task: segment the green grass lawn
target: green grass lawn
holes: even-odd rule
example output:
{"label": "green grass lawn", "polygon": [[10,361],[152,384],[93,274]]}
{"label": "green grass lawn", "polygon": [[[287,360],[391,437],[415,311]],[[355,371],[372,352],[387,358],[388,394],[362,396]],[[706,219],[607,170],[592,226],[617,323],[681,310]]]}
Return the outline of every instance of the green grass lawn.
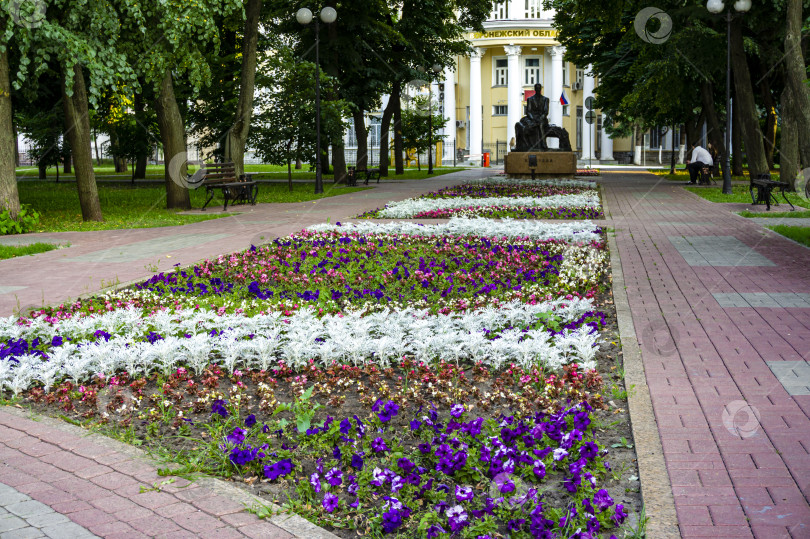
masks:
{"label": "green grass lawn", "polygon": [[[113,185],[100,183],[98,187],[104,222],[82,222],[75,182],[64,183],[24,181],[18,183],[21,203],[28,204],[41,214],[40,223],[33,232],[77,231],[160,227],[186,224],[223,217],[231,214],[181,215],[177,211],[165,209],[165,188],[161,185]],[[322,195],[315,195],[311,184],[294,184],[292,193],[285,184],[260,184],[257,202],[268,203],[309,201],[364,190],[364,188],[348,188],[326,183]],[[190,191],[192,207],[201,208],[207,198],[204,188]],[[215,208],[223,203],[219,195],[208,206]],[[233,209],[238,212],[241,206],[237,206]]]}
{"label": "green grass lawn", "polygon": [[810,227],[803,227],[783,225],[777,225],[767,227],[778,233],[793,240],[806,246],[810,247]]}
{"label": "green grass lawn", "polygon": [[0,245],[0,260],[23,256],[36,254],[49,251],[57,248],[60,246],[54,244],[40,243],[33,243],[33,244],[18,246],[12,246]]}
{"label": "green grass lawn", "polygon": [[[751,204],[751,197],[748,184],[743,185],[732,185],[732,195],[723,194],[721,186],[713,187],[685,187],[685,189],[698,195],[703,198],[713,202],[724,203],[746,203]],[[810,208],[810,203],[800,198],[794,193],[787,193],[788,199],[796,206],[801,207]],[[781,216],[774,213],[764,212],[766,213],[757,215],[767,217]],[[790,208],[782,201],[781,206]],[[781,193],[777,197],[781,199]],[[795,212],[786,212],[789,214]]]}
{"label": "green grass lawn", "polygon": [[[690,178],[688,171],[684,168],[676,169],[675,174],[670,174],[668,169],[664,170],[650,170],[648,171],[663,179],[676,182],[688,182]],[[732,176],[732,181],[743,181],[748,182],[749,178],[746,176]],[[722,182],[722,177],[718,172],[714,178],[720,185]],[[776,173],[772,172],[772,177],[777,180],[779,175]]]}
{"label": "green grass lawn", "polygon": [[[245,171],[255,173],[254,178],[260,180],[286,181],[288,177],[287,168],[283,166],[271,165],[250,165],[245,165]],[[94,167],[95,173],[100,180],[110,179],[131,180],[131,167],[127,172],[115,173],[113,165],[103,165]],[[426,165],[420,171],[416,168],[406,168],[404,174],[398,176],[394,174],[394,168],[390,166],[388,180],[404,180],[423,179],[428,177]],[[146,180],[162,180],[164,176],[164,165],[147,165]],[[315,172],[309,172],[309,165],[305,165],[299,170],[292,169],[292,176],[294,180],[315,180]],[[34,167],[17,167],[17,177],[28,179],[38,179],[38,169]],[[458,171],[463,169],[459,167],[445,167],[435,167],[433,176],[437,176]],[[75,179],[74,175],[60,172],[59,176],[60,180],[70,181]],[[52,167],[47,170],[47,179],[56,180],[56,169]],[[323,176],[325,182],[332,182],[335,178],[330,173]],[[194,171],[197,167],[190,167],[190,172]]]}

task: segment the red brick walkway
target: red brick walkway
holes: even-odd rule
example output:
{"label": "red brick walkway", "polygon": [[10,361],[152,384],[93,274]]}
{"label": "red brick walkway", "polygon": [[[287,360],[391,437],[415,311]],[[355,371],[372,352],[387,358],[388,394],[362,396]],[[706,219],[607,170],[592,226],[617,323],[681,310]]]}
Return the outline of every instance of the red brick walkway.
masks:
{"label": "red brick walkway", "polygon": [[[766,362],[787,361],[799,364],[810,356],[810,308],[722,308],[712,293],[810,293],[810,251],[763,228],[753,220],[744,219],[652,175],[605,174],[602,181],[610,226],[614,227],[631,310],[645,368],[683,537],[755,537],[772,539],[810,537],[810,395],[789,395]],[[735,238],[774,264],[769,266],[691,265],[674,246],[672,237],[719,236]]]}

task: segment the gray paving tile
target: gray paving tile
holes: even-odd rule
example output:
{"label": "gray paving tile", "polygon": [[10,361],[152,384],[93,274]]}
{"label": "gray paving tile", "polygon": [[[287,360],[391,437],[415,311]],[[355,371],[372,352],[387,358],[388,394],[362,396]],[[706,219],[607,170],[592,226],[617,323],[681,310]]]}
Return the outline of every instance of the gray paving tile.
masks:
{"label": "gray paving tile", "polygon": [[36,528],[30,527],[21,528],[0,534],[0,539],[37,539],[42,537],[46,537],[44,533]]}
{"label": "gray paving tile", "polygon": [[27,288],[26,286],[0,286],[0,294],[6,294],[10,293]]}
{"label": "gray paving tile", "polygon": [[748,307],[771,308],[810,308],[810,294],[800,293],[801,294],[790,293],[714,293],[713,295],[721,307],[726,308],[744,308]]}
{"label": "gray paving tile", "polygon": [[23,519],[13,515],[6,515],[0,518],[0,533],[5,533],[5,532],[25,527],[28,525]]}
{"label": "gray paving tile", "polygon": [[22,518],[26,518],[31,516],[40,515],[53,512],[51,508],[44,504],[35,500],[28,499],[28,500],[10,504],[5,506],[5,507],[9,512]]}
{"label": "gray paving tile", "polygon": [[689,222],[683,221],[685,222],[675,221],[661,221],[655,223],[659,226],[717,226],[713,223],[709,222]]}
{"label": "gray paving tile", "polygon": [[215,234],[199,233],[197,234],[179,234],[117,246],[113,248],[105,249],[65,259],[69,261],[86,262],[121,263],[131,262],[163,255],[167,252],[193,247],[232,236],[231,234]]}
{"label": "gray paving tile", "polygon": [[0,237],[0,245],[9,246],[19,246],[28,245],[36,243],[63,244],[69,243],[67,241],[54,237],[34,237],[27,235],[14,235],[10,236],[4,236]]}
{"label": "gray paving tile", "polygon": [[44,532],[46,536],[52,539],[79,539],[97,537],[84,528],[73,522],[68,522],[52,526],[42,528],[42,532]]}
{"label": "gray paving tile", "polygon": [[766,362],[771,370],[783,386],[789,395],[810,395],[810,364],[806,361],[771,361]]}
{"label": "gray paving tile", "polygon": [[46,527],[70,521],[68,517],[60,513],[52,511],[51,512],[27,517],[26,520],[31,526],[38,528]]}
{"label": "gray paving tile", "polygon": [[669,236],[668,239],[679,252],[690,266],[746,267],[751,266],[775,266],[775,264],[733,236]]}
{"label": "gray paving tile", "polygon": [[41,537],[79,538],[95,536],[81,526],[73,522],[66,516],[56,512],[49,506],[37,501],[7,485],[0,483],[0,539],[33,539]]}

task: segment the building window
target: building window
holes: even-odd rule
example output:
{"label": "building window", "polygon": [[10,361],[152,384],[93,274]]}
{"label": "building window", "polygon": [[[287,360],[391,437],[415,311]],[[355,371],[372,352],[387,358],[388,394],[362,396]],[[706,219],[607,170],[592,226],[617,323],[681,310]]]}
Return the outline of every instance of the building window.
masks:
{"label": "building window", "polygon": [[563,61],[563,86],[568,87],[570,86],[570,79],[569,64],[570,63]]}
{"label": "building window", "polygon": [[346,146],[354,148],[358,146],[357,142],[354,121],[351,117],[348,122],[347,129]]}
{"label": "building window", "polygon": [[580,87],[583,87],[584,79],[584,70],[580,68],[576,68],[575,73],[575,79],[576,83],[578,83]]}
{"label": "building window", "polygon": [[542,18],[542,0],[525,0],[525,18],[530,19],[538,19]]}
{"label": "building window", "polygon": [[506,105],[494,105],[493,108],[493,116],[503,116],[507,115],[508,110],[508,106]]}
{"label": "building window", "polygon": [[563,116],[570,116],[570,105],[563,105],[562,109],[563,113]]}
{"label": "building window", "polygon": [[666,140],[665,138],[668,131],[668,127],[658,127],[650,130],[650,148],[656,149],[661,148],[665,149],[666,144]]}
{"label": "building window", "polygon": [[381,116],[370,116],[370,124],[368,130],[369,139],[371,147],[379,147],[381,139]]}
{"label": "building window", "polygon": [[506,86],[508,81],[507,77],[508,71],[508,62],[506,58],[494,58],[494,75],[493,79],[494,83],[493,86]]}
{"label": "building window", "polygon": [[505,2],[500,2],[496,3],[493,10],[491,15],[491,19],[499,20],[502,19],[508,19],[508,9],[509,1]]}
{"label": "building window", "polygon": [[576,111],[576,148],[578,151],[582,151],[583,137],[583,106],[577,106]]}
{"label": "building window", "polygon": [[524,65],[524,86],[533,86],[534,84],[541,83],[541,74],[540,59],[537,57],[533,58],[526,58]]}

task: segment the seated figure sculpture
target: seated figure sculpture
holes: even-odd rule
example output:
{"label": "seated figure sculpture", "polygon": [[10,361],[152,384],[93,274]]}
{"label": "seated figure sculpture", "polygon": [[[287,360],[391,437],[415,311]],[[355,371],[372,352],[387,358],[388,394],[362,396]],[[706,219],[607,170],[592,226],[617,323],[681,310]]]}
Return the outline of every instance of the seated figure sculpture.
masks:
{"label": "seated figure sculpture", "polygon": [[527,114],[515,125],[516,141],[514,152],[549,151],[546,139],[550,137],[559,139],[559,151],[571,151],[569,136],[566,130],[559,126],[548,124],[549,99],[542,95],[542,84],[535,84],[535,94],[527,99]]}

